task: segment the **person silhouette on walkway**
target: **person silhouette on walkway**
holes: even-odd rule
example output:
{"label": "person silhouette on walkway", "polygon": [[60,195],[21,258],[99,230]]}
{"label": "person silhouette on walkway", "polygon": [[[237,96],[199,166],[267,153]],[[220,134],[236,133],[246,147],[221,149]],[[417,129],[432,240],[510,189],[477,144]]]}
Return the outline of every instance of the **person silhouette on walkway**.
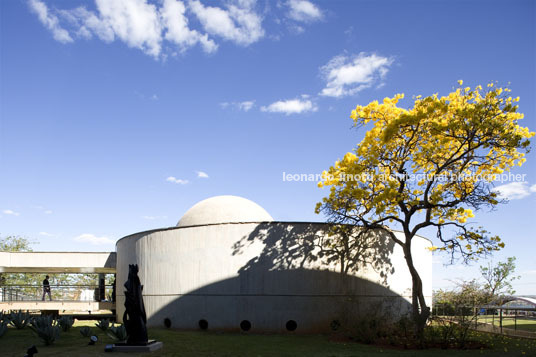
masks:
{"label": "person silhouette on walkway", "polygon": [[48,294],[49,299],[51,302],[51,293],[49,281],[49,277],[47,274],[45,278],[43,281],[43,290],[42,301],[45,301],[45,295]]}

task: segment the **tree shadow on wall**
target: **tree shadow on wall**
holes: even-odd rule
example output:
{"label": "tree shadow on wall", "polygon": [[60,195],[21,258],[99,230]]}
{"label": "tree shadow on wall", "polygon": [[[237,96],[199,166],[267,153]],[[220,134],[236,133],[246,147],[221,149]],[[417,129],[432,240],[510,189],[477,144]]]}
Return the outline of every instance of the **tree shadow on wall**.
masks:
{"label": "tree shadow on wall", "polygon": [[253,257],[237,270],[238,276],[209,283],[176,298],[161,297],[163,303],[152,315],[148,321],[151,326],[159,326],[167,319],[174,327],[191,329],[206,326],[210,329],[238,329],[245,320],[257,331],[285,331],[290,320],[298,324],[298,331],[313,332],[328,332],[334,325],[349,326],[360,317],[369,315],[397,317],[410,311],[411,303],[387,286],[388,277],[395,271],[390,259],[394,248],[394,242],[374,230],[364,234],[355,226],[336,227],[320,223],[273,223],[260,223],[252,232],[241,238],[233,245],[233,256],[243,254]]}
{"label": "tree shadow on wall", "polygon": [[238,272],[241,276],[248,272],[298,269],[303,268],[321,270],[336,270],[344,277],[350,274],[355,275],[367,269],[373,269],[380,277],[378,283],[386,285],[389,276],[396,271],[390,260],[395,243],[384,234],[377,230],[371,230],[365,231],[356,226],[348,225],[329,225],[321,223],[261,223],[249,234],[241,239],[233,245],[233,255],[238,255],[248,250],[249,246],[260,241],[264,246],[261,253],[247,262]]}

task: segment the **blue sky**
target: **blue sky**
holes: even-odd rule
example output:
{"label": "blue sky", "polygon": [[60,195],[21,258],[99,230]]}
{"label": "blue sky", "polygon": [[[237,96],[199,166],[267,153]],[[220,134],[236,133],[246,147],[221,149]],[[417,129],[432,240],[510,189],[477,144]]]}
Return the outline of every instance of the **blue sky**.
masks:
{"label": "blue sky", "polygon": [[[409,106],[412,95],[447,94],[459,79],[472,86],[493,81],[510,86],[525,117],[522,124],[534,131],[536,110],[536,9],[534,1],[256,1],[144,1],[14,1],[1,1],[0,86],[0,235],[23,235],[37,242],[34,250],[113,250],[115,239],[142,230],[175,225],[184,212],[195,203],[213,195],[230,194],[246,197],[262,205],[276,220],[323,221],[314,212],[315,203],[328,193],[313,182],[283,182],[282,173],[319,173],[358,144],[365,132],[352,130],[349,115],[354,106],[399,93],[407,94],[402,104]],[[474,219],[505,240],[507,247],[493,259],[516,256],[521,279],[515,286],[519,294],[536,294],[536,265],[534,261],[536,158],[532,151],[525,165],[514,172],[528,175],[525,183],[514,183],[501,189],[512,201],[490,213],[480,211]],[[451,279],[473,277],[477,270],[459,265],[443,267],[441,256],[435,256],[434,288],[448,286]]]}

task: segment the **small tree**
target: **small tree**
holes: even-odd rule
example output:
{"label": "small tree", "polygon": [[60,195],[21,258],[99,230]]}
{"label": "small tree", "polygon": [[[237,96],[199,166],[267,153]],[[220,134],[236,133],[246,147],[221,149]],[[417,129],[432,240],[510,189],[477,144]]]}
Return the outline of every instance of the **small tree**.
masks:
{"label": "small tree", "polygon": [[[32,251],[31,245],[36,243],[24,237],[20,236],[7,236],[0,239],[0,251],[11,252],[27,252]],[[0,273],[0,285],[35,285],[40,284],[40,275],[36,274],[12,273]],[[21,289],[28,293],[32,293],[33,289]]]}
{"label": "small tree", "polygon": [[474,313],[474,308],[487,303],[489,297],[484,289],[482,289],[480,283],[475,279],[468,281],[462,280],[454,282],[456,286],[454,289],[441,289],[434,291],[433,296],[434,305],[436,308],[435,315],[444,315],[453,316],[461,314],[465,315]]}
{"label": "small tree", "polygon": [[0,239],[0,251],[14,252],[25,251],[32,251],[31,244],[36,243],[31,241],[24,237],[18,236],[8,236]]}
{"label": "small tree", "polygon": [[513,276],[516,268],[515,257],[510,257],[504,262],[499,262],[495,265],[490,261],[487,266],[480,266],[480,272],[485,282],[484,287],[491,299],[495,299],[504,294],[513,295],[515,291],[512,286],[511,282],[521,277],[517,276]]}
{"label": "small tree", "polygon": [[[365,230],[376,229],[383,230],[402,248],[412,280],[412,307],[417,336],[422,340],[424,327],[430,314],[423,292],[422,281],[413,261],[412,243],[415,236],[423,229],[435,228],[438,244],[429,248],[433,250],[449,251],[453,260],[457,252],[466,261],[504,247],[499,237],[490,235],[484,228],[471,226],[467,221],[474,216],[473,210],[494,206],[501,202],[493,188],[495,176],[525,161],[523,152],[528,152],[529,140],[534,134],[517,123],[524,116],[516,111],[518,98],[509,97],[509,88],[496,88],[492,82],[486,88],[461,88],[462,80],[459,88],[447,96],[416,97],[412,108],[406,109],[396,106],[403,94],[384,99],[382,104],[375,101],[352,111],[351,117],[358,128],[368,124],[372,126],[354,151],[348,153],[325,173],[319,187],[330,187],[330,193],[316,207],[316,213],[324,212],[332,223],[361,225]],[[391,229],[399,228],[405,236],[400,240]]]}
{"label": "small tree", "polygon": [[443,348],[447,348],[454,340],[459,348],[464,348],[469,336],[469,331],[474,324],[478,314],[476,307],[486,302],[488,298],[487,294],[480,286],[479,282],[475,279],[468,281],[455,281],[456,288],[449,290],[442,290],[434,291],[435,316],[433,317],[434,325],[433,329],[436,329],[440,337],[440,343]]}

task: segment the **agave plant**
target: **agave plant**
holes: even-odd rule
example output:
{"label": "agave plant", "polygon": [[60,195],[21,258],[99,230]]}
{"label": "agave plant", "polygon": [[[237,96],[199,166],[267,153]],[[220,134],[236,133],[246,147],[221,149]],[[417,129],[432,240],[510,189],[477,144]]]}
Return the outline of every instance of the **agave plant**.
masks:
{"label": "agave plant", "polygon": [[123,341],[127,340],[128,336],[125,326],[121,324],[115,327],[112,323],[112,325],[107,332],[106,332],[108,336],[115,340],[119,341]]}
{"label": "agave plant", "polygon": [[0,337],[1,337],[7,332],[8,328],[8,323],[7,321],[4,321],[0,322]]}
{"label": "agave plant", "polygon": [[106,332],[109,328],[110,324],[108,319],[102,319],[97,323],[94,325],[104,332]]}
{"label": "agave plant", "polygon": [[73,326],[74,322],[74,318],[70,316],[62,316],[57,320],[58,322],[58,324],[63,332],[66,332]]}
{"label": "agave plant", "polygon": [[18,312],[10,312],[9,317],[8,315],[9,323],[12,325],[17,329],[22,329],[27,326],[31,319],[31,316],[28,311],[23,313],[20,309]]}
{"label": "agave plant", "polygon": [[85,337],[90,337],[92,334],[91,328],[88,326],[84,326],[80,328],[80,333]]}
{"label": "agave plant", "polygon": [[39,315],[41,316],[36,316],[31,319],[30,322],[31,327],[35,328],[39,328],[49,326],[53,326],[57,325],[57,322],[52,315]]}
{"label": "agave plant", "polygon": [[30,327],[34,332],[46,345],[50,345],[54,343],[58,339],[60,335],[60,328],[57,322],[53,317],[49,315],[39,316],[32,319]]}

